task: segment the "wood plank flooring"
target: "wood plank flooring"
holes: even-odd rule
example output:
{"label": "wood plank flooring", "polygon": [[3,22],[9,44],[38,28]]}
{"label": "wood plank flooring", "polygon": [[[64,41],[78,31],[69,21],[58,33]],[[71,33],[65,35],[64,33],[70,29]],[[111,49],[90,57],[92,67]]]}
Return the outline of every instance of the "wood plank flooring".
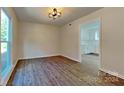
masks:
{"label": "wood plank flooring", "polygon": [[104,82],[104,81],[98,74],[98,72],[94,74],[94,73],[91,72],[95,72],[93,70],[89,71],[90,72],[89,74],[84,64],[76,62],[64,57],[60,56],[55,56],[55,57],[37,58],[36,59],[20,60],[17,65],[14,72],[13,73],[7,85],[18,86],[80,86],[97,85],[115,85],[112,83],[108,82]]}

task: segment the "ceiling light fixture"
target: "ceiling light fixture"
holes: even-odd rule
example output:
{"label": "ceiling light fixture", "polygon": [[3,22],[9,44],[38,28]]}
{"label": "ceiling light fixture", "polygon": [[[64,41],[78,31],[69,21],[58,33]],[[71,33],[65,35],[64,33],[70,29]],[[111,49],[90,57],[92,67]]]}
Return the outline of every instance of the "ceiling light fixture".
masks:
{"label": "ceiling light fixture", "polygon": [[61,17],[61,12],[58,12],[56,8],[54,8],[52,12],[48,14],[49,18],[53,18],[53,20],[54,20],[59,17]]}

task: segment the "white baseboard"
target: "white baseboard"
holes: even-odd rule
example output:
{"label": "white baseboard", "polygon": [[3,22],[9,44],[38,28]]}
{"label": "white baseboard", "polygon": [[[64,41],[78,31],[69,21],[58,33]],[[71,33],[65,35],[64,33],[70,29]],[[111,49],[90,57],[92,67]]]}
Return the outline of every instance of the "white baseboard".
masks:
{"label": "white baseboard", "polygon": [[51,55],[41,56],[31,57],[27,57],[19,58],[19,60],[28,59],[30,59],[41,58],[45,57],[58,56],[63,56],[75,61],[80,62],[80,61],[71,57],[60,54],[53,54]]}
{"label": "white baseboard", "polygon": [[52,54],[50,55],[41,56],[29,57],[23,57],[19,58],[19,60],[26,59],[30,59],[41,58],[46,57],[57,56],[61,54]]}
{"label": "white baseboard", "polygon": [[60,56],[63,56],[75,61],[80,63],[80,61],[74,58],[61,54]]}
{"label": "white baseboard", "polygon": [[2,80],[0,81],[2,81],[1,84],[2,86],[6,86],[8,81],[9,80],[12,73],[18,61],[18,59],[14,65],[13,64],[11,69],[7,76],[4,76],[6,77]]}
{"label": "white baseboard", "polygon": [[106,69],[100,68],[100,70],[111,75],[118,77],[122,79],[124,79],[124,76],[120,74],[119,74],[116,72],[111,71]]}

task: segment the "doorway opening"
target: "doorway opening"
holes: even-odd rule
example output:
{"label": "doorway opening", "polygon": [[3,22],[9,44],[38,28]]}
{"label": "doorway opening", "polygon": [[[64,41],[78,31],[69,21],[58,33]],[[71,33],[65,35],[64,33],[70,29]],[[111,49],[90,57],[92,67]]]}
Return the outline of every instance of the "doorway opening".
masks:
{"label": "doorway opening", "polygon": [[87,69],[90,73],[90,71],[98,74],[98,73],[100,66],[100,19],[95,19],[97,20],[94,20],[81,24],[80,29],[80,51],[82,65],[83,63]]}

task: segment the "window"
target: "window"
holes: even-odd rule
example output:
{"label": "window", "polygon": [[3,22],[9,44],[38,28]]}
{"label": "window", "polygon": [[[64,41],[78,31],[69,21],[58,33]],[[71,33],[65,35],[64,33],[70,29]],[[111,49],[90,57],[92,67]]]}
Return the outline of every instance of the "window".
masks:
{"label": "window", "polygon": [[99,40],[99,32],[97,30],[95,33],[95,40]]}
{"label": "window", "polygon": [[1,10],[1,23],[0,38],[0,47],[1,45],[0,54],[0,60],[2,65],[1,69],[2,67],[1,72],[1,76],[4,77],[8,72],[11,67],[11,64],[10,57],[11,59],[10,54],[10,49],[11,41],[10,36],[11,38],[11,32],[10,34],[11,30],[11,21],[9,17],[2,8]]}

